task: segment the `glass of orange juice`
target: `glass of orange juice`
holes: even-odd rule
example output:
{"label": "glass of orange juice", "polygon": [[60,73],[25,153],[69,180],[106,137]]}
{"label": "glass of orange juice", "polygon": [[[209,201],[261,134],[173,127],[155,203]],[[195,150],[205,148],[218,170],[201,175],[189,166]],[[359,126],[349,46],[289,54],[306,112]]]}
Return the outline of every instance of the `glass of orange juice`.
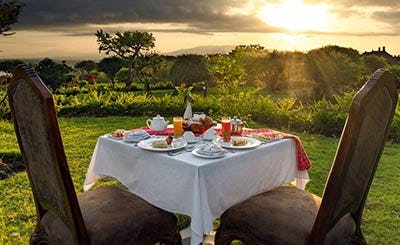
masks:
{"label": "glass of orange juice", "polygon": [[230,117],[226,116],[223,116],[221,120],[221,132],[223,139],[224,142],[230,142],[231,138],[231,128]]}
{"label": "glass of orange juice", "polygon": [[173,117],[173,127],[174,137],[181,137],[183,134],[183,118],[181,117]]}

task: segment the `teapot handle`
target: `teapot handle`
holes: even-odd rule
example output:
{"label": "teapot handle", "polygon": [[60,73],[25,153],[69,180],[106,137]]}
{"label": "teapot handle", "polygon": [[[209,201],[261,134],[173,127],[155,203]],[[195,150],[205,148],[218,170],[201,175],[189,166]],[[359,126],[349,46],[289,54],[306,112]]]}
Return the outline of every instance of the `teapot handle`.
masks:
{"label": "teapot handle", "polygon": [[[147,118],[146,123],[149,128],[152,126],[150,125],[151,124],[151,120],[149,118],[148,120]],[[150,124],[148,123],[150,122]]]}

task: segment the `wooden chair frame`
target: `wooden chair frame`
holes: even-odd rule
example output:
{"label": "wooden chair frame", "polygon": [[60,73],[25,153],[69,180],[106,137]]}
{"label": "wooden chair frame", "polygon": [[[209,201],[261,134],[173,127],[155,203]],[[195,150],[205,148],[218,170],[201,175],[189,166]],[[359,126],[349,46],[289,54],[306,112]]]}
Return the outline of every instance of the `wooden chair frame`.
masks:
{"label": "wooden chair frame", "polygon": [[[364,86],[357,94],[353,100],[349,113],[348,119],[344,128],[333,164],[325,188],[321,204],[310,238],[310,244],[322,244],[328,231],[347,213],[351,214],[356,223],[356,232],[353,241],[362,244],[366,243],[361,231],[361,218],[367,196],[386,141],[397,103],[398,95],[396,87],[397,83],[393,75],[384,69],[378,69]],[[349,167],[353,154],[356,150],[356,142],[360,134],[360,126],[365,115],[365,111],[363,105],[370,102],[374,95],[378,92],[379,87],[384,87],[390,96],[392,100],[391,110],[385,132],[372,169],[366,188],[361,201],[356,208],[350,206],[341,210],[340,215],[334,215],[336,206],[340,198],[339,191],[345,183],[345,177],[349,171]]]}
{"label": "wooden chair frame", "polygon": [[[57,179],[61,182],[65,189],[61,191],[66,205],[69,220],[63,220],[69,226],[76,244],[88,244],[89,240],[84,222],[82,216],[76,194],[70,174],[58,125],[58,123],[54,106],[53,98],[50,92],[37,75],[31,68],[26,65],[19,65],[16,69],[10,83],[8,87],[8,95],[11,113],[14,123],[16,135],[20,146],[26,169],[32,189],[38,216],[38,223],[47,211],[50,210],[57,215],[58,213],[52,206],[47,203],[40,202],[38,196],[38,191],[34,188],[32,177],[30,173],[30,169],[25,155],[21,138],[18,128],[18,122],[15,118],[14,104],[13,97],[15,91],[20,80],[22,80],[28,84],[35,92],[41,100],[43,107],[42,111],[45,116],[47,127],[49,130],[48,134],[53,145],[50,146],[56,160],[57,172]],[[36,239],[40,239],[38,236]]]}

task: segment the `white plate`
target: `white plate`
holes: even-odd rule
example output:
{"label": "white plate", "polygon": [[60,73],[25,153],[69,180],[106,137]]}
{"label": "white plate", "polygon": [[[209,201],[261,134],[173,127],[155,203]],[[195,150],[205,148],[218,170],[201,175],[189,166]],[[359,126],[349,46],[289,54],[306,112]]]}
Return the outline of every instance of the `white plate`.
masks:
{"label": "white plate", "polygon": [[[223,138],[219,138],[214,141],[217,144],[225,148],[236,149],[248,149],[256,147],[260,145],[262,143],[258,140],[253,138],[241,136],[232,136],[230,142],[225,142],[224,143]],[[247,140],[247,144],[245,145],[237,146],[233,145],[233,139],[237,139],[238,138],[243,138]]]}
{"label": "white plate", "polygon": [[163,137],[160,137],[152,138],[145,140],[139,142],[137,146],[140,148],[145,149],[143,150],[157,151],[161,152],[170,151],[176,150],[184,148],[187,144],[187,142],[183,139],[177,138],[179,139],[173,139],[172,143],[166,148],[154,148],[152,145],[154,141],[162,140],[167,138],[167,136]]}
{"label": "white plate", "polygon": [[224,157],[226,154],[227,153],[221,154],[211,155],[207,155],[199,153],[199,149],[198,148],[194,148],[196,149],[192,150],[192,153],[196,156],[203,158],[207,158],[211,159],[220,158]]}

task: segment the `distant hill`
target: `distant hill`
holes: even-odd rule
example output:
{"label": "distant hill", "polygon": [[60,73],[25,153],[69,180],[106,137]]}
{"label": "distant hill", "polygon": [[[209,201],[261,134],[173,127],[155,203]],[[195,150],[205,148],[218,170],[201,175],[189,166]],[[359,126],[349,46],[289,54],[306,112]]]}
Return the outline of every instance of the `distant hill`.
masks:
{"label": "distant hill", "polygon": [[172,55],[174,56],[184,54],[198,54],[202,55],[211,54],[223,54],[228,53],[233,50],[236,46],[237,45],[225,45],[221,46],[198,46],[191,48],[185,49],[181,49],[174,51],[166,53],[164,54],[168,55]]}

